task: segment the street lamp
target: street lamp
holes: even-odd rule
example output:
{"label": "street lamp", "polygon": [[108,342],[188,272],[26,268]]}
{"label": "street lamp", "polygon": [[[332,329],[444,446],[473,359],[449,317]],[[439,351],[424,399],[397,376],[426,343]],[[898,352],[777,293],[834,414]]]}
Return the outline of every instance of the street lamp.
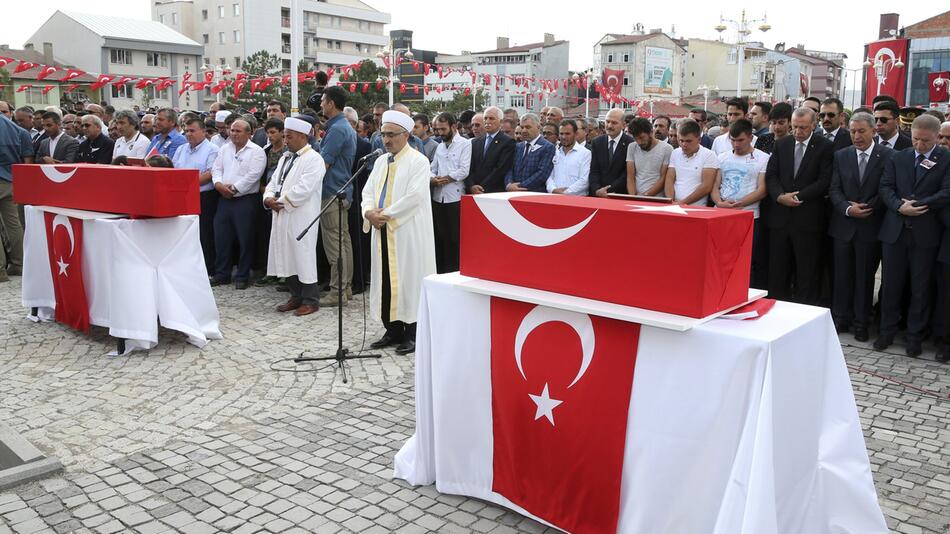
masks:
{"label": "street lamp", "polygon": [[383,49],[376,54],[377,58],[381,59],[389,57],[389,105],[392,106],[394,102],[394,85],[400,81],[395,73],[396,62],[400,55],[409,60],[413,59],[414,55],[409,48],[395,48],[392,41],[390,41],[389,47]]}
{"label": "street lamp", "polygon": [[[231,72],[231,68],[228,64],[222,65],[215,65],[203,64],[200,69],[201,71],[206,72],[210,70],[214,73],[212,80],[213,82],[217,77],[217,73],[221,72],[221,77]],[[223,90],[217,92],[216,98],[216,102],[221,103]]]}
{"label": "street lamp", "polygon": [[593,67],[587,69],[583,72],[581,77],[578,73],[573,74],[572,78],[575,82],[583,77],[585,80],[584,90],[585,92],[585,118],[588,119],[590,118],[589,110],[590,92],[590,85],[592,80],[593,72]]}
{"label": "street lamp", "polygon": [[703,91],[704,103],[704,111],[708,111],[708,96],[710,90],[719,92],[718,86],[714,87],[710,87],[704,84],[696,88]]}
{"label": "street lamp", "polygon": [[895,57],[891,51],[887,48],[882,48],[877,53],[874,58],[867,57],[863,65],[866,69],[873,66],[878,84],[875,96],[879,95],[882,87],[886,82],[887,77],[894,68],[900,69],[904,67],[904,63],[899,56]]}
{"label": "street lamp", "polygon": [[741,18],[737,21],[720,17],[720,23],[713,28],[720,34],[727,29],[726,23],[736,26],[737,32],[737,63],[738,67],[737,82],[737,98],[741,97],[742,71],[744,56],[744,47],[748,35],[752,33],[751,26],[756,23],[761,23],[758,27],[758,31],[767,32],[772,28],[768,23],[765,15],[760,19],[747,19],[745,11],[743,8]]}

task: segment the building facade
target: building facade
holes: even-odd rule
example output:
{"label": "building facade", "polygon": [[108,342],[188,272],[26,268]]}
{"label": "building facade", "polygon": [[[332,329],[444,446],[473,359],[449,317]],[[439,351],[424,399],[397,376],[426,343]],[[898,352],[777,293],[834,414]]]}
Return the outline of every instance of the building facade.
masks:
{"label": "building facade", "polygon": [[913,106],[934,106],[947,110],[947,102],[930,102],[931,74],[950,71],[950,11],[948,11],[904,28],[903,36],[910,39],[907,75],[907,104]]}
{"label": "building facade", "polygon": [[[496,49],[471,53],[473,67],[477,75],[475,89],[485,91],[485,105],[516,109],[520,114],[539,111],[543,106],[554,106],[565,107],[566,101],[562,91],[555,96],[540,97],[537,91],[520,94],[523,90],[507,77],[521,77],[551,80],[562,80],[568,77],[569,42],[565,40],[556,40],[552,34],[545,34],[542,42],[511,46],[508,38],[500,37],[496,39]],[[501,77],[497,85],[484,86],[484,75]],[[466,83],[472,84],[470,75]]]}
{"label": "building facade", "polygon": [[292,18],[290,0],[155,0],[152,5],[152,19],[181,32],[204,46],[203,64],[239,71],[248,57],[261,50],[275,53],[280,60],[281,69],[286,73],[291,69],[291,19],[300,20],[302,27],[299,57],[311,68],[320,70],[357,63],[367,58],[376,58],[376,53],[389,43],[383,27],[392,20],[389,14],[377,10],[358,0],[298,0],[300,12]]}
{"label": "building facade", "polygon": [[808,97],[812,96],[822,99],[833,97],[840,99],[842,95],[844,72],[844,62],[848,56],[842,53],[808,50],[801,45],[785,50],[785,54],[801,61],[802,67],[801,72],[806,75],[802,78],[802,97]]}
{"label": "building facade", "polygon": [[[653,99],[674,100],[684,96],[685,83],[683,74],[686,66],[686,50],[674,40],[662,32],[656,32],[627,35],[621,34],[607,34],[595,44],[595,65],[599,65],[594,75],[604,83],[603,76],[606,69],[623,72],[617,81],[620,86],[620,95],[628,100],[645,101]],[[600,111],[606,112],[606,103]]]}
{"label": "building facade", "polygon": [[[201,66],[202,46],[168,27],[156,22],[70,12],[57,11],[27,40],[27,45],[39,50],[47,43],[52,45],[63,62],[88,72],[140,78],[156,78],[163,77],[179,80],[187,72],[195,73]],[[160,91],[151,86],[144,89],[134,88],[135,81],[120,85],[108,84],[93,100],[106,102],[119,109],[130,108],[134,105],[161,107],[178,107],[192,109],[204,109],[203,95],[196,92],[186,92],[180,98],[175,85]]]}

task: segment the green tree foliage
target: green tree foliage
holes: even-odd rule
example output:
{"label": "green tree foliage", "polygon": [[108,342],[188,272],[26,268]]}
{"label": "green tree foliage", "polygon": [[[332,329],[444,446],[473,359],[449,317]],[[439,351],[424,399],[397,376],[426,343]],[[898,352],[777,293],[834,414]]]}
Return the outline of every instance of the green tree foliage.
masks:
{"label": "green tree foliage", "polygon": [[[228,95],[227,102],[231,105],[246,109],[256,108],[262,111],[268,101],[278,99],[289,103],[289,89],[282,90],[280,86],[280,61],[276,54],[271,53],[265,50],[261,50],[247,57],[242,67],[243,72],[247,74],[247,83],[239,98],[235,98],[231,88],[225,89]],[[265,89],[256,91],[252,96],[250,92],[250,79],[266,76],[277,77],[278,79]],[[285,97],[280,93],[288,93]]]}

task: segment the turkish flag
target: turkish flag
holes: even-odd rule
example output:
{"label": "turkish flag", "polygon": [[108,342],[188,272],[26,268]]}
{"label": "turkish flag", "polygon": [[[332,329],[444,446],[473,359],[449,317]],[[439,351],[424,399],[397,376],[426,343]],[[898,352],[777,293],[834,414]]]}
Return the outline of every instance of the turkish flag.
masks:
{"label": "turkish flag", "polygon": [[619,93],[622,87],[623,83],[624,70],[605,68],[603,72],[603,84],[609,93]]}
{"label": "turkish flag", "polygon": [[58,70],[60,70],[56,67],[51,65],[43,65],[38,74],[36,80],[41,81],[54,73]]}
{"label": "turkish flag", "polygon": [[[873,42],[867,45],[868,57],[873,64],[866,70],[866,105],[870,106],[874,97],[881,95],[889,95],[896,99],[900,106],[904,106],[907,70],[909,39],[900,38]],[[897,66],[900,61],[901,67]]]}
{"label": "turkish flag", "polygon": [[56,320],[73,328],[86,332],[90,329],[89,307],[83,281],[82,264],[83,220],[46,212],[45,217],[48,251],[56,302],[55,313]]}
{"label": "turkish flag", "polygon": [[950,88],[950,71],[945,71],[941,72],[932,72],[928,74],[929,101],[935,103],[947,102]]}
{"label": "turkish flag", "polygon": [[640,325],[494,297],[491,301],[491,374],[493,434],[493,490],[534,515],[568,532],[617,532],[627,422],[640,329]]}

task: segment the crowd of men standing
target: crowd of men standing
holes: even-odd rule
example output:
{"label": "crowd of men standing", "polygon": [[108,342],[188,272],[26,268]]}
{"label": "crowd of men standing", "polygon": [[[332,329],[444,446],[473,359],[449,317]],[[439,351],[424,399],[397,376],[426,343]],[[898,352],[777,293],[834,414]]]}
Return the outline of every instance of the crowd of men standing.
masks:
{"label": "crowd of men standing", "polygon": [[[396,302],[395,260],[407,249],[394,241],[395,228],[405,223],[400,208],[411,205],[428,219],[428,226],[413,231],[413,246],[431,249],[437,273],[459,270],[461,195],[513,191],[606,197],[612,193],[667,198],[678,204],[749,210],[754,214],[751,286],[768,289],[772,297],[830,307],[838,329],[865,341],[877,329],[876,349],[885,349],[904,328],[907,355],[917,356],[926,337],[937,337],[940,362],[950,357],[950,209],[950,124],[928,112],[908,122],[902,131],[899,106],[888,96],[848,114],[839,100],[809,98],[796,110],[786,103],[728,101],[724,122],[714,125],[706,112],[698,108],[677,122],[661,115],[652,121],[612,108],[602,120],[565,119],[561,108],[544,108],[539,115],[490,107],[479,113],[412,115],[406,106],[377,104],[363,117],[346,105],[347,94],[340,86],[323,87],[300,114],[290,118],[282,101],[268,102],[261,117],[216,104],[205,114],[164,108],[148,113],[90,104],[75,115],[51,106],[43,110],[0,108],[0,215],[8,257],[0,249],[0,281],[22,272],[22,226],[12,196],[10,164],[15,162],[133,164],[197,169],[201,194],[200,235],[211,285],[233,284],[239,291],[253,283],[291,293],[289,300],[276,309],[302,316],[346,302],[373,282],[383,286],[372,290],[388,332],[375,346],[397,345],[401,353],[414,349],[414,314],[396,310],[413,303]],[[299,242],[290,239],[319,213],[319,232]],[[405,185],[425,173],[425,210],[418,207],[419,187]],[[878,306],[873,306],[877,267],[884,266]],[[363,160],[376,149],[389,154],[387,162]],[[421,279],[430,269],[424,261],[409,267]],[[355,182],[345,187],[351,175],[363,168]],[[406,149],[425,158],[406,158]]]}

